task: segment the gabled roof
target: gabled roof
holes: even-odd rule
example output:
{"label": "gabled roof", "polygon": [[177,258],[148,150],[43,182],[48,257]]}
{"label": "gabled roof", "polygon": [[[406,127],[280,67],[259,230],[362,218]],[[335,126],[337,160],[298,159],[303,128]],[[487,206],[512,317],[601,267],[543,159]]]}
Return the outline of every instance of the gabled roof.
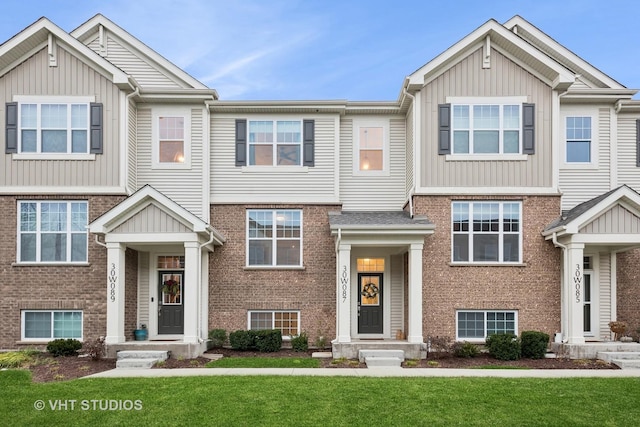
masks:
{"label": "gabled roof", "polygon": [[107,234],[150,205],[154,204],[164,212],[196,233],[205,233],[214,238],[213,244],[222,244],[225,240],[223,236],[219,233],[210,225],[175,202],[151,186],[146,185],[140,189],[117,205],[93,221],[89,226],[89,232],[97,234]]}
{"label": "gabled roof", "polygon": [[46,18],[42,17],[19,33],[0,45],[0,77],[10,71],[30,56],[46,47],[50,42],[49,37],[53,36],[55,43],[62,46],[88,65],[122,88],[131,87],[127,74],[77,40]]}
{"label": "gabled roof", "polygon": [[571,234],[575,234],[579,232],[582,227],[594,220],[617,204],[624,204],[636,212],[640,212],[640,195],[626,184],[619,187],[592,199],[584,202],[576,206],[548,225],[543,232],[543,236],[550,238],[554,233],[558,235]]}
{"label": "gabled roof", "polygon": [[496,48],[508,55],[517,58],[521,64],[551,86],[558,89],[568,88],[575,80],[575,74],[565,66],[502,25],[491,19],[445,51],[410,75],[404,83],[410,89],[418,90],[427,82],[439,75],[461,59],[484,45],[489,37],[490,43],[489,49]]}
{"label": "gabled roof", "polygon": [[163,74],[167,75],[185,89],[199,89],[208,91],[214,93],[214,99],[218,98],[217,93],[202,83],[168,60],[122,28],[101,14],[97,14],[86,22],[71,32],[71,36],[84,43],[88,43],[97,37],[102,28],[107,30],[111,35],[115,35],[118,39],[126,44],[127,48],[142,60],[150,64],[153,68],[162,70]]}

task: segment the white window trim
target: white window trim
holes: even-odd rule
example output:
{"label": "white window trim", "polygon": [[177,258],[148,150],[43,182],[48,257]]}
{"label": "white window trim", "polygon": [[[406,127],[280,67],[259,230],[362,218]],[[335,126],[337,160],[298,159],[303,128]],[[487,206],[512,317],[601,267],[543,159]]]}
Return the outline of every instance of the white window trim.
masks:
{"label": "white window trim", "polygon": [[[25,309],[21,311],[21,342],[47,342],[52,341],[60,338],[54,338],[53,333],[55,325],[54,326],[53,312],[59,312],[68,313],[66,312],[81,313],[81,334],[80,338],[72,338],[82,342],[84,337],[84,315],[83,310],[69,309],[54,309],[50,310],[46,309]],[[51,338],[25,338],[25,314],[33,312],[45,312],[50,313],[51,317]]]}
{"label": "white window trim", "polygon": [[[523,242],[524,238],[523,229],[523,208],[522,201],[518,200],[455,200],[451,202],[451,214],[450,218],[451,232],[451,249],[450,258],[452,266],[469,265],[475,265],[517,266],[522,265],[523,255]],[[470,206],[469,216],[469,232],[455,232],[453,228],[454,218],[454,212],[453,205],[456,203],[467,203],[471,206],[476,203],[498,203],[500,216],[499,219],[499,231],[490,233],[491,234],[498,234],[499,238],[498,251],[498,257],[499,261],[495,262],[485,261],[454,261],[454,234],[469,234],[469,260],[473,255],[473,238],[475,234],[484,234],[486,233],[473,232],[473,210]],[[504,248],[502,244],[504,233],[503,229],[504,207],[505,203],[517,203],[519,207],[519,229],[518,233],[519,237],[519,261],[500,261],[503,257],[503,252]],[[508,234],[516,234],[509,231]]]}
{"label": "white window trim", "polygon": [[[171,169],[186,170],[191,169],[192,157],[191,119],[191,107],[184,107],[177,106],[173,107],[152,107],[152,169]],[[165,163],[159,161],[159,117],[183,117],[184,121],[184,162],[180,163]]]}
{"label": "white window trim", "polygon": [[[475,161],[479,160],[490,161],[525,161],[530,157],[522,153],[522,140],[523,136],[522,127],[522,113],[522,104],[527,103],[528,100],[526,96],[485,97],[459,97],[451,96],[446,98],[446,102],[452,105],[452,115],[454,105],[467,105],[471,107],[475,105],[520,105],[519,149],[520,153],[461,153],[457,154],[453,152],[453,140],[454,136],[453,117],[451,119],[451,154],[445,155],[445,161]],[[503,143],[498,148],[503,151]],[[471,139],[470,142],[470,150],[471,148]]]}
{"label": "white window trim", "polygon": [[[458,309],[455,313],[455,325],[456,341],[467,341],[473,343],[485,343],[487,336],[487,313],[497,313],[495,312],[504,313],[514,313],[514,334],[518,336],[518,310],[504,309],[488,309],[484,310],[472,309]],[[484,313],[484,338],[477,338],[459,337],[459,325],[458,314],[462,312],[466,313],[470,312],[477,313]]]}
{"label": "white window trim", "polygon": [[[304,118],[296,116],[267,116],[263,117],[247,117],[247,126],[246,157],[247,161],[246,166],[242,166],[242,172],[261,172],[268,173],[275,172],[279,173],[284,171],[291,172],[308,172],[308,167],[303,166],[304,146]],[[300,137],[299,148],[300,146],[299,157],[300,163],[297,165],[279,165],[275,164],[269,165],[250,165],[250,145],[269,145],[266,143],[250,143],[250,122],[272,122],[274,131],[273,135],[274,139],[272,143],[273,161],[277,163],[277,147],[279,143],[277,142],[277,121],[291,121],[300,123]],[[294,143],[280,143],[281,144],[294,145]]]}
{"label": "white window trim", "polygon": [[[91,132],[90,124],[91,116],[90,103],[95,102],[95,96],[49,96],[45,95],[41,96],[31,95],[14,95],[12,100],[18,103],[18,152],[11,155],[13,160],[66,160],[70,159],[77,160],[95,160],[95,154],[89,153]],[[22,153],[22,123],[21,104],[35,104],[39,105],[46,104],[87,104],[87,153],[74,153],[70,152],[62,153],[43,153],[39,151],[35,152]],[[41,149],[41,142],[37,147],[38,151]]]}
{"label": "white window trim", "polygon": [[[352,131],[353,139],[353,176],[390,176],[390,125],[388,119],[364,118],[360,119],[354,119]],[[360,146],[359,129],[363,127],[383,127],[383,166],[382,170],[360,170]]]}
{"label": "white window trim", "polygon": [[[298,317],[298,325],[297,332],[296,336],[300,335],[301,327],[301,317],[300,310],[289,310],[284,309],[280,310],[249,310],[247,313],[247,330],[251,330],[251,313],[271,313],[272,317],[272,329],[275,325],[275,313],[296,313]],[[282,335],[283,340],[290,340],[295,336],[287,335]]]}
{"label": "white window trim", "polygon": [[[286,269],[302,269],[304,265],[303,255],[304,251],[303,232],[304,234],[304,218],[302,209],[295,209],[283,208],[281,209],[247,209],[245,219],[245,240],[246,244],[245,261],[245,269],[249,270],[264,269],[277,269],[281,270]],[[277,241],[275,224],[276,226],[276,211],[292,211],[299,212],[300,216],[300,265],[277,265]],[[273,217],[272,225],[274,229],[273,237],[271,238],[272,246],[272,265],[249,265],[250,252],[249,221],[249,216],[250,212],[258,212],[256,211],[271,212]],[[292,238],[287,240],[294,240]]]}
{"label": "white window trim", "polygon": [[[597,169],[599,166],[599,132],[598,107],[563,107],[560,114],[561,160],[560,165],[561,169]],[[566,122],[568,117],[591,117],[591,143],[590,162],[567,162],[567,149]]]}

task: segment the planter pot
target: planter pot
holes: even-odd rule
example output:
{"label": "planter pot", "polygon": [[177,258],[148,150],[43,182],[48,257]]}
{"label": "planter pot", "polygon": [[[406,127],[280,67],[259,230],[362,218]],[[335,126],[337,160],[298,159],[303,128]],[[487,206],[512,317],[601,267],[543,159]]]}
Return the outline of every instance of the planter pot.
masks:
{"label": "planter pot", "polygon": [[145,329],[135,329],[134,332],[135,340],[138,341],[142,341],[147,340],[148,335],[148,331]]}

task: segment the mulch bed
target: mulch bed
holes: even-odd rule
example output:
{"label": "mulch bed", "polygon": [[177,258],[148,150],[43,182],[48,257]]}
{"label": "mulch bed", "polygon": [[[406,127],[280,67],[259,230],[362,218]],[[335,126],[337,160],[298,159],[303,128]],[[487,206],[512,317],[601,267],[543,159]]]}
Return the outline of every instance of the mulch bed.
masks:
{"label": "mulch bed", "polygon": [[[426,360],[405,361],[403,368],[460,368],[497,367],[539,369],[620,369],[616,366],[599,360],[558,358],[538,359],[522,359],[515,361],[503,361],[495,359],[486,354],[481,354],[473,358],[460,358],[452,356],[436,357],[430,355]],[[116,368],[116,359],[107,359],[93,360],[87,357],[54,357],[47,353],[35,355],[35,362],[28,367],[32,374],[33,382],[40,382],[65,381]],[[214,354],[221,354],[226,357],[310,357],[313,351],[303,352],[297,352],[287,349],[271,353],[264,353],[248,351],[237,351],[225,348],[212,350],[207,353]],[[170,358],[153,369],[197,368],[205,366],[212,359],[204,357],[193,359]],[[320,360],[320,368],[366,368],[365,364],[354,360],[325,358]]]}

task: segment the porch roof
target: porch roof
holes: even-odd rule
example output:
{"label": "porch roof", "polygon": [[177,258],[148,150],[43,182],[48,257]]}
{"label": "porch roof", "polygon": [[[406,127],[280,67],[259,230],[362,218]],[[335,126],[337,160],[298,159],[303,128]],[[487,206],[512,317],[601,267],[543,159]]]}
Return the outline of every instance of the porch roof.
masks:
{"label": "porch roof", "polygon": [[333,234],[337,233],[337,230],[359,230],[361,231],[368,230],[372,233],[383,231],[417,232],[424,235],[432,233],[436,226],[425,216],[415,216],[412,218],[408,212],[402,211],[365,211],[361,212],[347,211],[329,213],[329,223]]}

